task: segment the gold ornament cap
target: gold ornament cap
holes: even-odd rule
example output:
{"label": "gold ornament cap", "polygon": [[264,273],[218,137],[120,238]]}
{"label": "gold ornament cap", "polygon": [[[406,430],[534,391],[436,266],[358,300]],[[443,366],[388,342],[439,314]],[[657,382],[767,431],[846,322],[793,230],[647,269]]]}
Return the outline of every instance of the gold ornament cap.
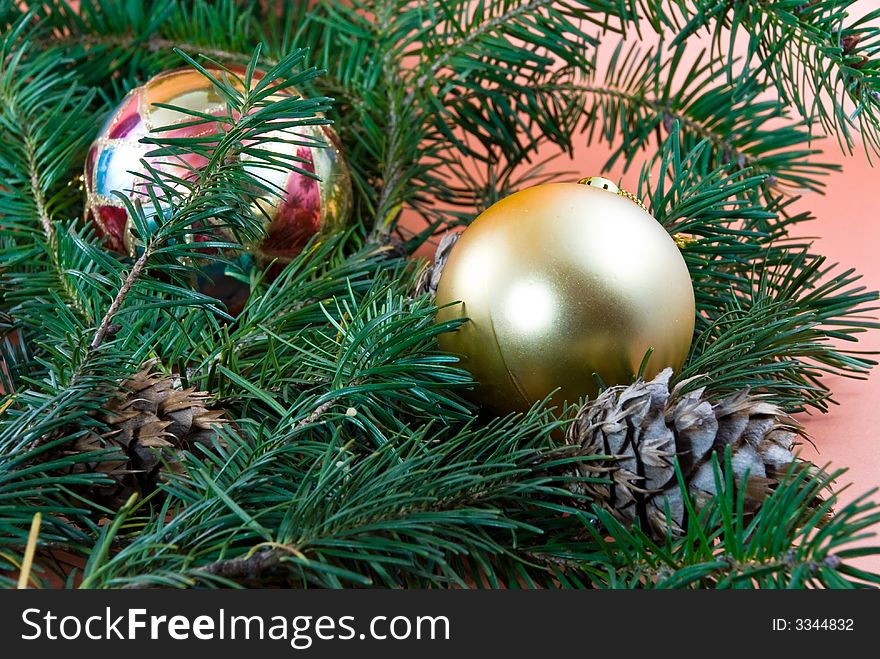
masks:
{"label": "gold ornament cap", "polygon": [[622,189],[610,180],[606,178],[597,176],[581,178],[577,183],[584,185],[605,190],[626,198],[634,202],[641,208],[647,212],[647,208],[640,198],[633,194]]}
{"label": "gold ornament cap", "polygon": [[577,182],[580,184],[587,185],[591,187],[595,187],[615,193],[619,193],[620,189],[616,184],[607,178],[596,176],[584,177]]}

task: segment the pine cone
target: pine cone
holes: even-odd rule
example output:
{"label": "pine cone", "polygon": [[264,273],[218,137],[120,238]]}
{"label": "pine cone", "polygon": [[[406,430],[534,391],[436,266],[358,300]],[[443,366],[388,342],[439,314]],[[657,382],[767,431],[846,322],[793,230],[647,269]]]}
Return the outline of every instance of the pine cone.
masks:
{"label": "pine cone", "polygon": [[799,434],[794,426],[784,424],[781,409],[744,391],[713,404],[703,397],[704,389],[681,393],[681,384],[670,393],[668,384],[673,371],[667,368],[651,382],[639,381],[630,386],[609,389],[581,409],[567,436],[567,443],[579,447],[577,454],[612,456],[612,461],[580,462],[577,467],[579,477],[602,478],[605,482],[580,482],[573,486],[578,493],[587,494],[605,506],[621,521],[632,523],[639,519],[642,529],[656,537],[666,537],[668,529],[679,536],[686,526],[685,507],[673,464],[676,456],[688,489],[698,508],[717,493],[712,463],[713,453],[722,456],[726,447],[730,446],[734,483],[745,490],[745,508],[747,513],[756,511],[795,459],[792,452]]}
{"label": "pine cone", "polygon": [[436,294],[443,268],[450,254],[452,249],[460,237],[461,233],[447,233],[441,239],[435,252],[435,257],[434,262],[426,267],[419,276],[415,289],[415,294],[420,295],[424,293],[430,293],[432,296]]}
{"label": "pine cone", "polygon": [[220,425],[229,423],[221,410],[213,410],[208,407],[209,394],[191,388],[181,389],[176,386],[176,378],[154,372],[152,362],[123,384],[121,394],[107,403],[99,415],[109,429],[101,435],[93,434],[76,442],[75,451],[81,452],[104,448],[117,448],[126,458],[101,462],[89,466],[112,477],[116,483],[99,494],[111,498],[113,503],[123,503],[134,491],[144,495],[153,491],[162,479],[165,469],[180,472],[178,454],[184,450],[191,450],[198,444],[210,446],[217,436],[217,430]]}

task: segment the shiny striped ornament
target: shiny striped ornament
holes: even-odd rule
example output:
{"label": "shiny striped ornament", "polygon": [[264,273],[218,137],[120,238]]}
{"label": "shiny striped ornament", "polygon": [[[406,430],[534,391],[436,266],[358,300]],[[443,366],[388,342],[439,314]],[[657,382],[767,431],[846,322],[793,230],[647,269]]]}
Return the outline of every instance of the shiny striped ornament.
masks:
{"label": "shiny striped ornament", "polygon": [[[192,69],[180,69],[162,73],[129,92],[109,118],[89,150],[84,173],[87,215],[112,250],[134,255],[137,251],[130,217],[123,202],[114,191],[141,201],[148,216],[155,213],[146,194],[144,159],[157,170],[185,179],[195,177],[194,171],[208,164],[204,157],[195,155],[174,159],[164,156],[145,156],[156,146],[140,143],[141,138],[155,133],[165,137],[197,137],[215,133],[218,125],[208,122],[193,125],[193,117],[157,104],[171,105],[213,116],[227,115],[226,102],[207,77]],[[283,194],[266,193],[257,200],[265,218],[266,237],[259,244],[247,245],[241,256],[242,265],[278,259],[283,262],[295,256],[316,233],[338,231],[346,224],[351,204],[351,183],[349,170],[342,155],[338,137],[329,126],[321,125],[274,131],[260,148],[285,155],[295,154],[301,161],[296,164],[302,171],[279,171],[254,164],[252,171]],[[224,275],[206,270],[199,287],[222,299],[230,294],[213,285]],[[225,239],[218,230],[191,236],[194,241]],[[295,90],[285,89],[278,94],[297,94]],[[253,156],[243,153],[242,161],[252,160]],[[232,290],[237,288],[236,282],[225,282]],[[243,70],[236,71],[243,78]]]}

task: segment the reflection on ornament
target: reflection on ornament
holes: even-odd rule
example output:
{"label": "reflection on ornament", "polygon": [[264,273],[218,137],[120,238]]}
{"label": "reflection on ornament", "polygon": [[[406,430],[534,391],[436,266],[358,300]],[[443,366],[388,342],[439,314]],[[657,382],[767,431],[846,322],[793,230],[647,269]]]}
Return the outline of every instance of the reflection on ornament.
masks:
{"label": "reflection on ornament", "polygon": [[552,330],[554,322],[555,301],[552,289],[541,282],[532,281],[515,284],[508,293],[505,308],[505,312],[509,318],[513,328],[522,333],[535,335]]}
{"label": "reflection on ornament", "polygon": [[500,412],[522,410],[559,388],[553,399],[555,404],[597,394],[594,372],[607,385],[630,383],[648,351],[653,350],[644,373],[649,379],[668,366],[679,369],[688,354],[695,322],[695,300],[689,272],[675,242],[632,196],[601,178],[581,182],[540,185],[514,194],[491,206],[461,234],[442,270],[436,296],[439,322],[467,316],[470,320],[456,331],[440,335],[441,348],[460,356],[478,383],[474,398]]}
{"label": "reflection on ornament", "polygon": [[[112,249],[132,254],[135,249],[130,218],[121,200],[112,193],[116,191],[141,200],[148,215],[155,210],[149,207],[143,174],[147,172],[141,161],[147,152],[157,147],[139,143],[141,138],[160,128],[162,136],[188,138],[216,133],[216,124],[206,122],[193,126],[193,116],[155,105],[166,104],[214,116],[226,115],[226,103],[209,79],[191,68],[164,72],[131,91],[112,114],[88,153],[84,178],[89,215]],[[317,176],[320,181],[299,172],[282,171],[253,164],[250,171],[284,194],[263,196],[258,202],[266,217],[266,238],[258,245],[247,245],[248,250],[264,260],[275,258],[288,259],[296,255],[313,235],[321,231],[331,232],[343,226],[350,210],[351,186],[349,170],[342,156],[338,138],[329,126],[302,126],[268,133],[261,149],[286,154],[294,153],[300,160],[298,167]],[[206,166],[207,162],[202,156],[189,155],[175,159],[154,156],[147,159],[152,168],[185,179],[194,178],[193,170]],[[243,153],[242,161],[254,160],[252,155]],[[284,90],[278,94],[290,94],[296,91]],[[329,144],[326,149],[317,144]]]}

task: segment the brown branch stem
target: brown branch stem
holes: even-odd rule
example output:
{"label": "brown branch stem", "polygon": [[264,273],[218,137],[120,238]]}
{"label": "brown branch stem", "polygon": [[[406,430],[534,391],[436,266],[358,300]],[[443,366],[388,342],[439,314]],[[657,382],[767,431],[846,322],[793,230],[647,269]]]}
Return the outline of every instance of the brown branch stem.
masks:
{"label": "brown branch stem", "polygon": [[153,245],[148,244],[129,272],[126,278],[107,311],[104,315],[99,326],[94,335],[89,347],[90,352],[96,350],[103,342],[111,325],[112,320],[121,307],[133,285],[140,277],[148,259],[152,255]]}
{"label": "brown branch stem", "polygon": [[30,127],[30,121],[25,117],[20,116],[15,105],[15,98],[7,97],[2,100],[7,106],[14,121],[21,129],[21,148],[27,164],[28,172],[28,185],[34,204],[37,217],[46,241],[48,256],[60,284],[66,294],[69,307],[83,319],[88,321],[88,314],[83,307],[75,289],[66,278],[64,269],[60,262],[58,252],[58,241],[54,224],[48,208],[45,192],[41,183],[38,166],[37,149]]}
{"label": "brown branch stem", "polygon": [[308,416],[302,419],[294,425],[294,430],[298,430],[315,422],[336,403],[335,399],[332,399],[320,405]]}
{"label": "brown branch stem", "polygon": [[283,553],[276,549],[264,549],[246,557],[219,560],[198,568],[198,571],[217,576],[233,579],[237,578],[254,579],[260,577],[263,573],[273,570],[280,564]]}
{"label": "brown branch stem", "polygon": [[[105,36],[93,35],[72,34],[51,38],[51,46],[56,47],[63,47],[74,46],[81,47],[108,46],[121,48],[133,53],[138,46],[145,46],[148,51],[155,52],[176,48],[189,53],[195,52],[221,62],[245,62],[250,60],[250,54],[200,46],[196,44],[181,42],[159,37],[154,37],[140,41],[135,41],[129,36],[109,35]],[[270,66],[277,64],[277,60],[270,58],[263,58],[263,64]],[[41,41],[49,42],[49,38]]]}

